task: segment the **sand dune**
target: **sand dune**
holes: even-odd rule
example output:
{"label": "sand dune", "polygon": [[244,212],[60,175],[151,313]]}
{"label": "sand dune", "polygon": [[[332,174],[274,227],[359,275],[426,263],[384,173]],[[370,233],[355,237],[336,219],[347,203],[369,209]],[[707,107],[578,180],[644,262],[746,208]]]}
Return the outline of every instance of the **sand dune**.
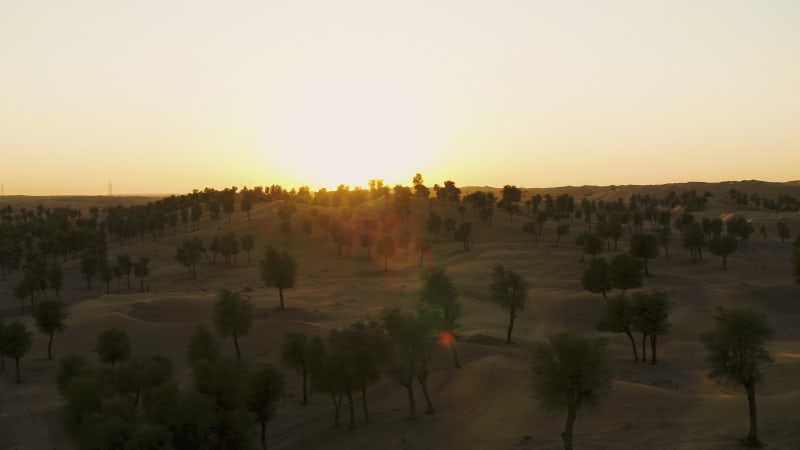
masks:
{"label": "sand dune", "polygon": [[[585,266],[573,241],[585,225],[574,221],[571,232],[555,248],[555,224],[548,223],[538,244],[521,229],[527,217],[510,218],[498,211],[491,229],[467,212],[467,220],[474,221],[474,248],[468,252],[444,234],[425,258],[425,267],[435,264],[445,267],[460,291],[463,311],[457,344],[464,368],[454,369],[447,349],[441,348],[435,353],[430,383],[436,414],[408,422],[405,392],[387,377],[369,391],[374,420],[369,424],[358,423],[354,431],[332,429],[332,409],[327,398],[315,394],[309,407],[298,405],[299,377],[287,371],[289,393],[268,433],[272,449],[435,449],[559,449],[564,416],[542,412],[530,397],[528,349],[531,343],[563,330],[593,335],[603,299],[580,289],[580,277]],[[154,270],[147,282],[150,292],[140,293],[138,280],[131,279],[132,291],[112,283],[110,295],[103,286],[89,292],[77,273],[77,262],[68,262],[64,295],[71,307],[67,330],[55,338],[55,358],[74,352],[93,358],[94,338],[105,328],[113,325],[130,333],[136,356],[164,355],[174,360],[179,378],[186,381],[185,345],[198,323],[213,329],[212,305],[219,287],[241,290],[257,307],[257,320],[250,334],[240,341],[246,359],[278,362],[278,350],[283,334],[290,331],[322,335],[360,319],[374,318],[384,306],[413,307],[420,287],[419,255],[399,252],[385,273],[382,261],[356,243],[349,258],[337,256],[336,248],[315,230],[310,238],[295,230],[286,243],[278,230],[274,204],[256,206],[249,221],[238,211],[230,224],[223,220],[222,231],[255,233],[257,245],[249,263],[242,253],[233,267],[201,262],[197,281],[173,261],[174,248],[190,234],[207,240],[218,233],[216,224],[206,223],[201,231],[191,234],[181,232],[128,246],[112,245],[110,254],[150,255]],[[800,449],[800,310],[797,306],[798,287],[790,282],[789,245],[781,248],[773,237],[777,218],[790,222],[794,234],[800,225],[798,213],[746,212],[754,223],[766,223],[771,235],[765,246],[757,235],[749,245],[730,256],[728,271],[722,271],[720,259],[708,254],[703,262],[692,264],[675,237],[668,259],[663,254],[649,264],[654,276],[646,279],[645,287],[669,290],[674,305],[669,334],[660,339],[659,365],[633,363],[627,337],[608,333],[616,374],[614,395],[597,410],[580,416],[575,431],[576,449],[731,449],[747,430],[746,400],[738,387],[719,387],[708,380],[704,351],[697,337],[711,326],[717,306],[749,306],[766,313],[777,337],[770,347],[776,360],[765,369],[766,382],[758,391],[762,434],[770,449]],[[12,370],[2,374],[0,448],[70,448],[57,414],[61,402],[54,385],[57,362],[46,361],[46,337],[36,333],[32,350],[22,363],[23,385],[12,385]],[[497,262],[519,271],[532,285],[527,306],[516,321],[513,346],[503,344],[508,314],[488,301],[489,270]],[[719,202],[702,216],[720,217],[733,211],[721,199],[732,186],[772,193],[799,187],[756,182],[732,185],[695,183],[677,186],[564,188],[562,192],[588,193],[594,198],[626,198],[633,192],[663,193],[688,187],[712,191]],[[257,269],[261,250],[267,242],[287,250],[298,258],[300,273],[297,287],[286,291],[286,311],[279,311],[277,292],[262,286]],[[13,278],[0,284],[6,317],[22,317],[10,291]],[[454,207],[443,209],[434,209],[446,217],[460,218]],[[628,249],[627,233],[616,251],[605,251],[607,257]],[[222,350],[233,355],[233,345],[225,340]],[[311,213],[308,207],[300,205],[297,217]]]}

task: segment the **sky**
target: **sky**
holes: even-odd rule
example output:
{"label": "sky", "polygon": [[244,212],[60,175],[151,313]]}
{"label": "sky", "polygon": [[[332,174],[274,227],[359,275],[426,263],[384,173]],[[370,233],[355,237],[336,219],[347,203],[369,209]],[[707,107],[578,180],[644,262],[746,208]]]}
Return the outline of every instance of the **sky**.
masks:
{"label": "sky", "polygon": [[0,0],[0,182],[4,195],[107,194],[110,182],[114,194],[185,193],[194,189],[269,185],[325,187],[365,185],[372,178],[407,185],[418,171],[429,186],[450,179],[460,185],[542,187],[570,185],[650,184],[751,179],[786,181],[800,179],[800,3],[794,0],[551,1],[373,0],[209,1]]}

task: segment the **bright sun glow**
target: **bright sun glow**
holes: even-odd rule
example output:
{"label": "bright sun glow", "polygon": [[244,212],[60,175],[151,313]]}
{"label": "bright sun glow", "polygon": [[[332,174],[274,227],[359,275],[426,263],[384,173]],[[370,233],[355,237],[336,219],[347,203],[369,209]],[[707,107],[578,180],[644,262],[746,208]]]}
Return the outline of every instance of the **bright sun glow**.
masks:
{"label": "bright sun glow", "polygon": [[441,135],[433,100],[424,94],[418,85],[397,75],[383,71],[379,73],[364,67],[342,66],[348,68],[332,74],[328,71],[324,75],[308,67],[297,80],[288,80],[271,109],[266,140],[266,154],[272,164],[276,164],[292,178],[315,187],[335,188],[338,184],[366,186],[369,179],[383,179],[388,184],[409,183],[415,172],[423,172],[434,163],[432,155],[437,154],[437,137]]}

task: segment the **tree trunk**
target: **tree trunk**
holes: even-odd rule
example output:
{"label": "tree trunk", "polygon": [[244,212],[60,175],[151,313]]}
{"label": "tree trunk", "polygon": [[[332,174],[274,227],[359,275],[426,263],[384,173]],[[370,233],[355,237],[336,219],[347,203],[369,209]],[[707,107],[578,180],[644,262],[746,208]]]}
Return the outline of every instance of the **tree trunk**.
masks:
{"label": "tree trunk", "polygon": [[279,292],[280,302],[280,309],[283,310],[284,310],[284,303],[283,290],[282,288],[278,288]]}
{"label": "tree trunk", "polygon": [[512,307],[510,310],[510,318],[508,327],[507,332],[507,343],[510,344],[512,343],[511,338],[514,323],[516,315],[515,313],[515,309]]}
{"label": "tree trunk", "polygon": [[648,265],[648,258],[643,258],[644,262],[645,275],[648,276],[650,276]]}
{"label": "tree trunk", "polygon": [[634,357],[634,361],[637,362],[639,361],[637,349],[636,342],[630,331],[626,330],[625,333],[628,336],[632,346]]}
{"label": "tree trunk", "polygon": [[307,394],[307,377],[308,375],[306,367],[304,366],[302,371],[303,383],[303,396],[302,405],[308,405]]}
{"label": "tree trunk", "polygon": [[19,357],[15,357],[16,378],[16,383],[18,383],[18,384],[22,382],[20,374],[19,365]]}
{"label": "tree trunk", "polygon": [[727,256],[722,255],[723,270],[727,270]]}
{"label": "tree trunk", "polygon": [[757,414],[757,410],[755,394],[755,385],[752,381],[745,384],[747,393],[750,424],[750,429],[748,434],[744,441],[744,444],[749,447],[760,447],[761,445],[758,436]]}
{"label": "tree trunk", "polygon": [[563,440],[565,450],[573,450],[573,431],[574,423],[576,419],[576,407],[568,407],[568,417],[566,422],[564,431],[561,435]]}
{"label": "tree trunk", "polygon": [[409,418],[412,420],[416,420],[416,407],[414,394],[413,389],[413,380],[409,380],[409,382],[406,386],[409,404],[410,412]]}
{"label": "tree trunk", "polygon": [[657,345],[657,335],[653,334],[650,335],[651,349],[651,364],[656,364],[657,362],[657,355],[656,351]]}
{"label": "tree trunk", "polygon": [[641,362],[644,363],[647,361],[647,349],[646,344],[647,334],[642,333],[642,355]]}
{"label": "tree trunk", "polygon": [[52,355],[51,351],[54,333],[52,332],[49,333],[48,350],[48,360],[52,360]]}
{"label": "tree trunk", "polygon": [[342,400],[342,398],[341,393],[337,394],[339,395],[338,402],[335,394],[332,393],[331,395],[335,408],[334,424],[334,428],[338,428],[339,427],[340,419],[340,408]]}
{"label": "tree trunk", "polygon": [[362,400],[362,404],[364,415],[364,420],[367,422],[371,421],[370,420],[369,413],[367,403],[367,392],[366,385],[365,385],[361,387]]}
{"label": "tree trunk", "polygon": [[349,425],[349,429],[353,429],[355,426],[355,421],[354,404],[352,396],[352,392],[348,389],[347,393],[350,418]]}
{"label": "tree trunk", "polygon": [[232,335],[236,351],[237,359],[241,360],[240,348],[239,345],[238,341],[238,337],[235,333]]}
{"label": "tree trunk", "polygon": [[388,256],[384,256],[384,271],[388,271]]}
{"label": "tree trunk", "polygon": [[[455,346],[455,342],[454,341],[450,343],[450,347],[452,352],[454,365],[457,369],[461,368],[461,367],[458,356]],[[454,336],[453,339],[455,339]]]}
{"label": "tree trunk", "polygon": [[420,268],[423,264],[423,258],[424,252],[420,252],[420,257],[419,264]]}
{"label": "tree trunk", "polygon": [[428,374],[426,369],[423,374],[418,375],[418,382],[420,386],[424,396],[426,403],[426,414],[433,414],[434,410],[427,387],[427,380]]}
{"label": "tree trunk", "polygon": [[260,433],[262,448],[262,450],[266,450],[267,449],[266,440],[266,420],[260,420],[261,433]]}

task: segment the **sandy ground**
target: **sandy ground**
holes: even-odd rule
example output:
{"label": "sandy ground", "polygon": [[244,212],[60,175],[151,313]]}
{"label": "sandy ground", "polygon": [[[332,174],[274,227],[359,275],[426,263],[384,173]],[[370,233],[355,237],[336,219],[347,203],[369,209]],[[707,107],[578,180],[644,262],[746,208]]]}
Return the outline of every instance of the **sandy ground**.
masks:
{"label": "sandy ground", "polygon": [[[488,229],[468,212],[466,219],[474,222],[474,249],[464,253],[461,244],[443,236],[425,258],[425,266],[443,265],[459,289],[463,310],[457,345],[464,368],[454,370],[447,348],[436,349],[430,383],[436,413],[409,422],[405,392],[387,377],[368,391],[373,421],[363,424],[358,408],[356,430],[334,429],[330,399],[314,394],[308,407],[299,405],[300,377],[287,371],[288,394],[267,434],[271,449],[561,449],[560,433],[565,417],[541,412],[529,395],[529,349],[531,343],[563,330],[593,335],[603,298],[581,290],[580,279],[584,266],[573,238],[586,226],[576,222],[558,248],[554,247],[555,223],[547,223],[539,244],[521,230],[526,217],[509,218],[497,210],[494,226]],[[766,223],[771,236],[765,245],[756,232],[748,246],[729,257],[729,270],[723,272],[719,258],[709,254],[703,262],[693,264],[675,236],[668,259],[663,254],[649,264],[653,276],[645,280],[645,287],[668,289],[674,303],[669,334],[659,339],[659,365],[633,363],[625,335],[608,334],[616,373],[614,394],[606,404],[578,418],[575,433],[576,449],[733,449],[748,427],[746,400],[740,388],[715,386],[706,376],[708,369],[698,335],[711,327],[716,306],[748,306],[765,313],[775,330],[775,340],[769,347],[775,360],[765,368],[766,381],[758,390],[761,434],[769,449],[800,449],[800,309],[797,305],[800,287],[791,283],[790,245],[781,248],[774,238],[776,219],[788,220],[794,236],[800,228],[800,215],[741,211],[757,224]],[[211,307],[217,288],[253,289],[245,293],[257,307],[258,318],[249,335],[240,342],[247,360],[278,362],[278,350],[284,332],[295,331],[322,335],[357,320],[373,317],[385,306],[412,307],[420,290],[418,255],[398,253],[384,273],[381,260],[367,257],[357,238],[350,258],[337,256],[336,248],[315,230],[310,238],[296,230],[287,242],[279,234],[273,205],[256,205],[251,222],[238,211],[230,224],[223,221],[223,231],[255,234],[257,246],[250,263],[243,253],[234,268],[202,262],[197,281],[173,260],[175,246],[187,236],[179,225],[177,235],[127,246],[111,245],[110,254],[148,255],[154,260],[149,293],[138,293],[138,280],[132,279],[132,291],[113,283],[110,295],[100,283],[90,292],[78,276],[77,261],[68,262],[65,299],[71,305],[68,327],[54,342],[54,358],[74,352],[93,358],[94,339],[100,331],[113,324],[130,333],[137,356],[161,354],[174,360],[180,380],[189,378],[183,350],[197,323],[212,327]],[[69,443],[58,414],[62,403],[54,382],[58,362],[46,360],[46,337],[35,332],[33,349],[21,362],[23,384],[14,384],[13,361],[7,361],[0,383],[0,449],[69,449]],[[487,300],[491,268],[497,262],[522,273],[530,283],[529,302],[514,328],[515,346],[503,344],[508,314]],[[278,311],[277,291],[263,287],[257,265],[261,248],[268,243],[284,248],[298,258],[300,272],[296,288],[286,291],[286,311]],[[0,283],[0,299],[6,320],[21,318],[34,330],[29,314],[19,317],[19,305],[10,291],[15,278]],[[725,202],[714,198],[705,216],[715,217],[732,212]],[[218,230],[208,221],[197,235],[208,241]],[[460,218],[454,207],[435,208],[444,217]],[[294,219],[296,229],[309,208],[301,205]],[[225,341],[222,348],[233,355],[233,344]],[[627,249],[627,235],[619,244],[620,251]]]}

